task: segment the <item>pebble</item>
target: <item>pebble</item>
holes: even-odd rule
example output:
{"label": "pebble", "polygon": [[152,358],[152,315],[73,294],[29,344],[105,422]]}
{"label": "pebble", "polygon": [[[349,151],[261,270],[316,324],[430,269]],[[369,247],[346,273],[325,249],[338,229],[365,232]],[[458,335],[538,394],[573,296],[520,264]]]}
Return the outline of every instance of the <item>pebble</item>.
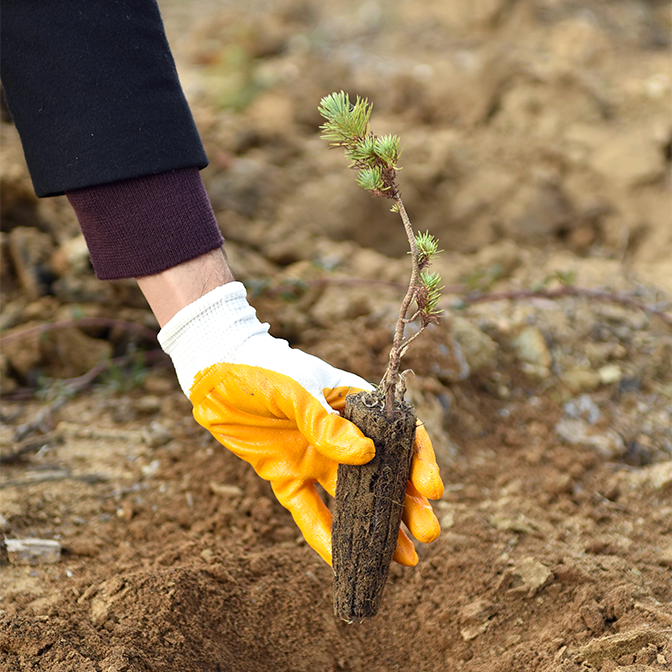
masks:
{"label": "pebble", "polygon": [[450,511],[442,516],[440,520],[440,525],[442,529],[448,529],[454,526],[455,522],[454,517],[454,512]]}
{"label": "pebble", "polygon": [[58,275],[63,275],[69,272],[77,275],[86,273],[89,269],[90,265],[90,257],[87,245],[82,233],[64,242],[55,252],[52,258],[51,263],[53,271]]}
{"label": "pebble", "polygon": [[563,408],[566,416],[571,419],[577,419],[584,418],[590,425],[594,425],[601,417],[601,413],[599,408],[588,394],[582,394],[577,399],[573,399],[564,404]]}
{"label": "pebble", "polygon": [[664,176],[665,166],[664,154],[658,142],[657,143],[647,130],[621,133],[597,149],[590,162],[593,168],[599,173],[616,183],[628,187],[632,187],[650,183]]}
{"label": "pebble", "polygon": [[154,476],[158,471],[160,467],[160,460],[156,459],[150,462],[149,464],[141,466],[140,470],[143,476],[150,478]]}
{"label": "pebble", "polygon": [[23,565],[54,564],[60,561],[61,555],[61,546],[59,542],[55,540],[43,539],[6,539],[5,544],[10,564]]}
{"label": "pebble", "polygon": [[628,474],[628,478],[640,487],[646,487],[654,491],[668,489],[672,487],[672,461],[667,461],[647,466],[641,469]]}
{"label": "pebble", "polygon": [[524,557],[516,564],[515,573],[522,579],[522,585],[510,590],[521,592],[521,589],[527,593],[527,597],[530,598],[537,594],[541,589],[547,585],[553,580],[554,576],[553,572],[545,565],[532,557]]}
{"label": "pebble", "polygon": [[50,236],[34,227],[17,226],[9,234],[9,251],[14,267],[16,275],[24,292],[31,300],[35,300],[47,292],[47,287],[43,279],[48,275],[49,264],[53,249],[53,244]]}
{"label": "pebble", "polygon": [[170,442],[173,438],[173,432],[164,425],[156,421],[152,421],[146,429],[142,433],[144,441],[152,448],[158,448]]}
{"label": "pebble", "polygon": [[580,445],[593,448],[604,459],[610,460],[624,455],[627,449],[622,438],[615,430],[609,429],[604,430],[600,433],[595,432],[587,421],[583,419],[562,418],[555,426],[555,430],[562,440],[572,445]]}
{"label": "pebble", "polygon": [[173,377],[167,378],[150,373],[145,380],[143,384],[144,390],[151,395],[162,396],[172,393],[175,389],[175,381]]}
{"label": "pebble", "polygon": [[218,483],[214,481],[210,481],[209,486],[212,493],[216,495],[223,496],[233,497],[242,496],[243,490],[239,486],[235,485],[224,484]]}
{"label": "pebble", "polygon": [[621,368],[616,364],[609,364],[599,368],[598,373],[600,384],[607,385],[618,383],[622,380],[623,374]]}
{"label": "pebble", "polygon": [[480,624],[493,616],[497,611],[497,607],[487,599],[480,598],[460,608],[459,615],[460,622],[464,624]]}
{"label": "pebble", "polygon": [[588,391],[592,391],[598,388],[600,384],[600,377],[597,372],[579,369],[564,371],[560,376],[560,380],[567,389],[573,393],[578,393]]}
{"label": "pebble", "polygon": [[470,370],[474,372],[484,369],[495,369],[497,365],[497,353],[498,347],[496,342],[481,330],[470,320],[457,316],[452,318],[450,328],[452,336],[460,348]]}
{"label": "pebble", "polygon": [[155,395],[147,395],[133,401],[134,408],[141,413],[151,414],[157,412],[161,409],[161,399]]}
{"label": "pebble", "polygon": [[488,629],[489,625],[489,620],[477,625],[471,625],[467,626],[461,630],[461,634],[462,638],[466,641],[470,641],[482,634]]}
{"label": "pebble", "polygon": [[547,346],[543,334],[537,326],[528,325],[519,330],[510,341],[510,344],[519,358],[524,362],[547,369],[551,366],[552,361],[551,354]]}

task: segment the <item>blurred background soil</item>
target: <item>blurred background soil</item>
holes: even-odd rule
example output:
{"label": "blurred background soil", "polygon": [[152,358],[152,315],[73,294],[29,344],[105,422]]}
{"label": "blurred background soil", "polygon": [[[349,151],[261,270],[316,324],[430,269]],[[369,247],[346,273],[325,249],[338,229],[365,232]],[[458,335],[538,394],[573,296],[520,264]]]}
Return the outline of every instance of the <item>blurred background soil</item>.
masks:
{"label": "blurred background soil", "polygon": [[672,291],[670,4],[653,0],[403,0],[354,2],[165,0],[160,3],[179,70],[212,164],[202,173],[227,242],[229,260],[273,334],[376,383],[381,376],[408,267],[403,229],[387,203],[358,189],[341,153],[329,151],[318,135],[320,97],[341,89],[374,101],[373,131],[402,136],[401,193],[416,228],[438,236],[445,251],[435,265],[445,283],[444,319],[408,354],[409,394],[433,439],[447,492],[435,505],[443,535],[420,549],[417,568],[393,568],[378,618],[348,626],[331,616],[331,571],[304,543],[289,515],[274,499],[270,487],[197,426],[155,339],[157,325],[133,282],[97,282],[74,216],[64,198],[35,199],[14,127],[5,112],[0,124],[1,284],[0,528],[4,537],[56,539],[63,549],[56,564],[20,565],[7,555],[0,563],[0,670],[78,672],[322,670],[639,672],[672,669],[672,337],[669,299]]}

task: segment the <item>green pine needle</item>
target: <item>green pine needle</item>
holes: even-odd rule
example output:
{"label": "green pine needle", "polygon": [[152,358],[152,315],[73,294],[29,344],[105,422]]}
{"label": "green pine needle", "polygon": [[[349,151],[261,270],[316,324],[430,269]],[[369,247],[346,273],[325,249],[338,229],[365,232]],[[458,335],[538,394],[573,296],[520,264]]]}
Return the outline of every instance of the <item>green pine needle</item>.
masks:
{"label": "green pine needle", "polygon": [[357,180],[357,184],[368,191],[384,191],[390,188],[385,185],[382,178],[382,169],[378,166],[364,168],[358,173]]}
{"label": "green pine needle", "polygon": [[372,110],[372,106],[366,98],[357,97],[355,103],[351,103],[349,95],[342,91],[323,97],[317,109],[326,121],[321,127],[323,139],[329,141],[331,145],[343,147],[346,157],[351,160],[350,167],[359,170],[357,184],[377,196],[384,195],[392,199],[397,192],[394,178],[400,153],[398,137],[393,135],[377,136],[369,130],[369,122]]}
{"label": "green pine needle", "polygon": [[363,164],[370,166],[375,165],[377,159],[376,148],[376,140],[375,136],[370,134],[362,139],[351,147],[346,147],[345,152],[347,157],[352,159],[351,167]]}
{"label": "green pine needle", "polygon": [[323,98],[318,108],[321,115],[326,119],[326,123],[320,127],[323,132],[322,138],[336,146],[349,145],[360,140],[368,135],[368,127],[372,108],[367,99],[363,99],[357,96],[354,106],[350,101],[348,94],[342,91],[338,93],[333,93]]}
{"label": "green pine needle", "polygon": [[438,240],[427,231],[424,233],[415,233],[415,241],[419,256],[419,263],[422,265],[426,265],[430,260],[443,251],[438,249]]}
{"label": "green pine needle", "polygon": [[399,156],[399,137],[392,135],[386,135],[384,136],[375,138],[374,145],[375,154],[388,166],[395,169]]}
{"label": "green pine needle", "polygon": [[441,298],[441,292],[443,288],[440,275],[436,272],[432,272],[425,270],[420,273],[419,279],[421,287],[426,291],[426,297],[423,303],[422,310],[425,315],[439,315],[443,310],[438,308],[438,304]]}

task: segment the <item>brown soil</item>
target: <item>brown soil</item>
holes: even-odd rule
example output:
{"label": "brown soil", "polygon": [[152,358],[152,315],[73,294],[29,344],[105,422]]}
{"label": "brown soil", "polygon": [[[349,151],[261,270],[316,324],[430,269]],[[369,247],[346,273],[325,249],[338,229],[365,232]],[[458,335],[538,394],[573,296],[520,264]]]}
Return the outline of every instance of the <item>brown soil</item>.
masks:
{"label": "brown soil", "polygon": [[[0,671],[80,672],[322,670],[639,672],[672,668],[672,337],[669,321],[604,296],[547,296],[473,303],[463,293],[585,287],[665,311],[671,282],[669,4],[661,2],[402,0],[391,2],[252,1],[240,7],[208,0],[161,3],[181,75],[213,163],[203,174],[227,239],[227,252],[261,317],[271,323],[273,334],[374,382],[381,376],[407,268],[401,228],[386,204],[360,193],[343,159],[317,138],[319,97],[340,88],[374,100],[374,131],[399,133],[405,146],[400,185],[414,225],[437,234],[446,252],[437,264],[447,286],[446,319],[408,354],[409,394],[433,441],[447,490],[435,507],[443,529],[438,541],[420,548],[417,568],[392,567],[378,617],[350,626],[332,616],[332,571],[308,548],[267,484],[195,424],[188,404],[145,331],[157,327],[132,282],[101,284],[93,276],[72,214],[63,198],[35,201],[13,126],[2,117],[1,335],[51,322],[68,327],[3,343],[0,370],[3,389],[0,447],[5,458],[0,477],[0,529],[5,537],[58,539],[64,549],[59,563],[47,565],[0,564]],[[122,357],[147,348],[144,364],[119,364],[71,396],[72,381],[105,357]]]}

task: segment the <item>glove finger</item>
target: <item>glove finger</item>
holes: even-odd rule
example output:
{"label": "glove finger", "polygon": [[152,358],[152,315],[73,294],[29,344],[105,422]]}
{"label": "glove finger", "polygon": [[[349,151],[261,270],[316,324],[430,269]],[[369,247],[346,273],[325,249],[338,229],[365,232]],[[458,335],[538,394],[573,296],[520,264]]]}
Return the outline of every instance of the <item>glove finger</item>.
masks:
{"label": "glove finger", "polygon": [[409,480],[407,487],[403,512],[402,517],[404,523],[414,537],[419,541],[423,543],[430,543],[438,537],[441,531],[439,522],[434,513],[431,505],[426,497],[420,493]]}
{"label": "glove finger", "polygon": [[424,427],[419,421],[416,429],[414,447],[414,453],[411,466],[410,480],[420,494],[430,499],[439,499],[443,494],[444,489],[431,440]]}
{"label": "glove finger", "polygon": [[403,566],[415,566],[418,562],[418,556],[412,541],[401,528],[399,531],[397,545],[392,559]]}
{"label": "glove finger", "polygon": [[305,484],[295,487],[296,482],[284,485],[276,483],[271,483],[275,494],[280,504],[290,511],[295,522],[307,542],[320,556],[327,564],[332,565],[331,533],[332,516],[312,484]]}
{"label": "glove finger", "polygon": [[360,388],[356,388],[349,386],[338,386],[340,387],[328,388],[323,388],[323,394],[325,399],[331,408],[339,412],[343,410],[345,406],[346,396],[349,394],[355,394],[364,390]]}
{"label": "glove finger", "polygon": [[362,433],[354,424],[338,415],[327,413],[319,402],[311,396],[302,400],[302,406],[296,409],[295,421],[299,430],[308,441],[324,456],[338,463],[360,465],[368,462],[375,456],[375,447],[372,440],[365,437]]}
{"label": "glove finger", "polygon": [[332,462],[333,468],[329,469],[318,478],[318,481],[320,484],[331,497],[335,497],[337,481],[337,466]]}

